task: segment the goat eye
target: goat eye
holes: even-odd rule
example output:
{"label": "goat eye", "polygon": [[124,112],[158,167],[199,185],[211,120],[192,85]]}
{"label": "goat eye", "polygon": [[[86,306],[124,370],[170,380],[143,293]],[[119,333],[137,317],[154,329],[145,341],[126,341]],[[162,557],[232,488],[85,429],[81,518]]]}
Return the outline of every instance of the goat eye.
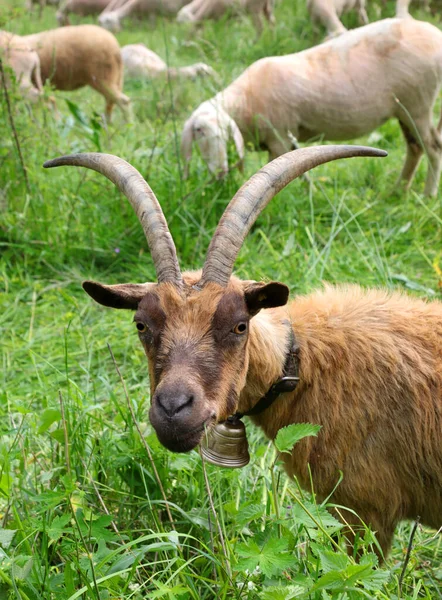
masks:
{"label": "goat eye", "polygon": [[138,331],[138,332],[143,333],[147,331],[147,326],[142,322],[136,322],[136,327]]}
{"label": "goat eye", "polygon": [[237,325],[233,328],[232,332],[238,335],[242,335],[246,333],[247,329],[247,323],[245,322],[240,322],[236,324]]}

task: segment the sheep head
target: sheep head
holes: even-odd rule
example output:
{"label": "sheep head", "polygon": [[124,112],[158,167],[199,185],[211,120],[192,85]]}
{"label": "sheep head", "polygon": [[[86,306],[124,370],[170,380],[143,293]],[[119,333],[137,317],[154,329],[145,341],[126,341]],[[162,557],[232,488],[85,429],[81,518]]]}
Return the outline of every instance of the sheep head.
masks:
{"label": "sheep head", "polygon": [[99,25],[108,30],[114,33],[117,33],[121,31],[121,25],[120,18],[117,11],[110,11],[108,12],[103,12],[99,17],[98,22],[99,20]]}
{"label": "sheep head", "polygon": [[84,290],[97,302],[109,307],[135,310],[134,323],[148,360],[151,397],[150,419],[161,443],[171,451],[184,452],[197,446],[207,428],[226,419],[237,410],[240,393],[245,386],[249,359],[249,328],[252,320],[261,310],[283,306],[288,300],[288,287],[278,282],[264,283],[240,280],[232,276],[233,264],[244,240],[260,213],[275,195],[292,180],[315,166],[340,158],[356,156],[385,156],[386,152],[357,146],[323,146],[303,149],[288,153],[269,163],[242,186],[225,210],[212,239],[202,271],[180,274],[175,247],[159,204],[151,189],[138,172],[126,162],[116,157],[96,153],[73,155],[49,161],[43,166],[50,167],[66,165],[84,166],[100,172],[112,180],[128,198],[137,214],[146,236],[156,270],[158,282],[137,284],[106,285],[89,281],[83,283]]}
{"label": "sheep head", "polygon": [[186,122],[183,130],[181,144],[181,152],[184,162],[184,175],[187,179],[192,152],[192,143],[196,143],[211,173],[220,176],[227,174],[228,168],[227,144],[230,139],[234,141],[241,165],[244,158],[244,141],[241,133],[236,123],[222,107],[207,101],[200,105]]}

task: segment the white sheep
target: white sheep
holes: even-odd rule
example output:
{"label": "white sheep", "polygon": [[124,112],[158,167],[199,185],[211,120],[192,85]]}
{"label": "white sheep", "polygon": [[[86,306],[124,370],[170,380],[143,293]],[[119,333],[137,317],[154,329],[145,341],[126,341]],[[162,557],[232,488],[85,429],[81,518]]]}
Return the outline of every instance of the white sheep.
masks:
{"label": "white sheep", "polygon": [[11,68],[19,85],[20,91],[24,97],[33,102],[39,99],[43,95],[40,65],[38,54],[33,50],[29,46],[21,37],[5,31],[0,31],[0,58],[5,64]]}
{"label": "white sheep", "polygon": [[[70,25],[69,14],[75,14],[80,16],[97,15],[107,8],[111,2],[114,4],[113,0],[65,0],[56,14],[56,17],[59,25]],[[120,0],[119,4],[121,4],[123,0]]]}
{"label": "white sheep", "polygon": [[209,66],[204,63],[197,63],[188,66],[176,68],[170,67],[155,53],[143,44],[131,44],[121,48],[121,53],[125,71],[125,75],[130,78],[147,79],[159,76],[165,74],[170,78],[183,77],[193,79],[199,76],[216,76],[215,71]]}
{"label": "white sheep", "polygon": [[190,0],[127,0],[116,8],[108,6],[99,16],[99,24],[103,27],[111,31],[116,32],[120,31],[121,27],[121,21],[128,16],[133,15],[137,15],[146,17],[160,14],[161,15],[171,16],[176,14]]}
{"label": "white sheep", "polygon": [[273,10],[274,0],[193,0],[179,11],[177,17],[177,21],[181,23],[188,22],[197,23],[207,19],[219,19],[230,9],[236,9],[249,14],[259,35],[263,31],[263,17],[265,17],[270,24],[274,25],[274,19]]}
{"label": "white sheep", "polygon": [[296,54],[261,59],[253,64],[225,89],[196,109],[185,124],[182,136],[182,150],[186,173],[191,158],[192,144],[195,140],[211,172],[228,172],[227,141],[233,137],[240,159],[244,154],[244,139],[259,148],[268,150],[270,160],[290,150],[292,137],[303,143],[318,137],[327,140],[349,140],[368,134],[391,118],[399,120],[407,145],[407,155],[400,178],[409,186],[424,150],[430,163],[424,193],[431,195],[436,194],[441,171],[442,153],[442,116],[437,127],[432,124],[433,107],[442,85],[442,32],[431,24],[409,19],[386,19],[351,31],[315,47]]}
{"label": "white sheep", "polygon": [[130,99],[122,93],[123,79],[123,66],[119,44],[114,36],[109,32],[100,27],[93,25],[79,25],[59,28],[25,36],[21,38],[29,47],[36,51],[39,57],[41,68],[41,76],[43,81],[49,80],[56,89],[70,91],[88,85],[103,95],[106,101],[106,116],[109,121],[114,104],[118,104],[127,119],[131,119],[130,104]]}

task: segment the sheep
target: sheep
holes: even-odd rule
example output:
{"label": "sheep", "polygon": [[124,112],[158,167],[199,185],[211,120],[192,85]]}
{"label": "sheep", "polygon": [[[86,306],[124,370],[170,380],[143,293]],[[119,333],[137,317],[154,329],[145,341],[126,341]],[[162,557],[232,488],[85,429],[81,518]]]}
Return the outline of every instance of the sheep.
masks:
{"label": "sheep", "polygon": [[183,23],[186,22],[197,23],[207,19],[220,19],[230,8],[237,8],[250,14],[257,32],[259,36],[263,28],[263,15],[272,26],[275,22],[273,11],[274,0],[192,0],[191,4],[187,4],[177,13],[177,22]]}
{"label": "sheep", "polygon": [[442,84],[442,32],[433,25],[411,19],[386,19],[348,32],[320,45],[296,54],[261,59],[253,64],[225,89],[198,107],[184,124],[181,147],[187,176],[192,153],[192,141],[196,142],[211,172],[224,174],[228,171],[227,140],[233,138],[241,161],[244,156],[244,139],[259,148],[268,150],[271,159],[289,150],[292,138],[304,142],[316,137],[337,141],[352,139],[369,133],[394,116],[398,119],[406,141],[407,155],[400,178],[409,187],[424,150],[427,154],[429,166],[425,189],[427,195],[436,195],[442,166],[442,116],[436,128],[432,123],[432,109]]}
{"label": "sheep", "polygon": [[106,8],[99,17],[99,24],[103,27],[111,31],[116,32],[120,31],[121,27],[121,21],[128,16],[134,14],[142,16],[153,16],[159,14],[169,16],[175,15],[182,7],[191,0],[127,0],[117,8],[110,10]]}
{"label": "sheep", "polygon": [[39,6],[39,17],[41,17],[44,7],[45,9],[46,4],[57,6],[59,4],[60,0],[26,0],[25,5],[26,10],[32,12],[35,4]]}
{"label": "sheep", "polygon": [[69,14],[74,14],[82,16],[97,15],[107,8],[112,1],[113,0],[66,0],[60,7],[56,14],[58,24],[62,26],[70,24]]}
{"label": "sheep", "polygon": [[176,68],[168,68],[166,63],[155,53],[143,44],[132,44],[120,48],[126,76],[132,78],[152,78],[164,74],[172,78],[181,77],[194,79],[199,76],[217,76],[212,68],[204,63],[197,63],[188,66]]}
{"label": "sheep", "polygon": [[131,119],[130,104],[130,99],[122,93],[123,79],[123,68],[119,44],[112,34],[95,25],[66,26],[59,29],[50,30],[22,37],[23,41],[36,51],[40,60],[42,81],[49,80],[56,89],[70,91],[88,85],[103,95],[106,101],[105,115],[109,122],[114,104],[118,104],[127,119]]}
{"label": "sheep", "polygon": [[[341,34],[347,30],[338,17],[353,10],[357,10],[359,21],[361,25],[368,24],[368,17],[366,11],[366,0],[307,0],[307,8],[311,18],[314,23],[321,23],[327,30],[328,37],[333,37]],[[409,16],[409,7],[411,0],[396,0],[396,18],[404,18]],[[426,6],[429,2],[426,0]]]}
{"label": "sheep", "polygon": [[283,283],[243,281],[231,275],[235,259],[251,227],[271,199],[292,180],[313,167],[335,159],[356,156],[383,156],[387,153],[364,147],[325,146],[304,148],[283,155],[267,165],[242,186],[224,212],[211,241],[202,272],[181,273],[176,250],[158,199],[139,173],[121,158],[96,153],[71,155],[45,162],[45,168],[69,165],[88,167],[105,175],[128,197],[143,227],[154,262],[158,283],[106,285],[86,280],[82,286],[93,299],[104,306],[135,311],[134,322],[148,360],[151,396],[150,421],[162,445],[175,452],[186,452],[196,447],[211,427],[238,413],[245,415],[253,413],[262,397],[287,373],[287,359],[300,381],[251,418],[273,440],[280,428],[296,422],[310,422],[323,426],[317,437],[304,439],[284,460],[287,473],[296,476],[303,487],[314,490],[319,501],[329,500],[347,508],[343,518],[358,532],[359,518],[375,530],[384,557],[388,553],[395,527],[400,520],[421,517],[422,523],[438,529],[442,524],[442,303],[425,301],[384,290],[363,290],[357,286],[331,286],[287,303],[289,290]]}
{"label": "sheep", "polygon": [[365,6],[365,0],[307,0],[307,7],[311,20],[315,23],[319,22],[325,26],[328,36],[331,37],[341,34],[347,30],[338,17],[352,10],[357,10],[359,20],[361,25],[368,24],[368,18]]}
{"label": "sheep", "polygon": [[21,37],[5,31],[0,31],[0,59],[4,60],[5,64],[11,68],[19,85],[20,93],[33,103],[43,95],[40,65],[38,54],[27,45]]}

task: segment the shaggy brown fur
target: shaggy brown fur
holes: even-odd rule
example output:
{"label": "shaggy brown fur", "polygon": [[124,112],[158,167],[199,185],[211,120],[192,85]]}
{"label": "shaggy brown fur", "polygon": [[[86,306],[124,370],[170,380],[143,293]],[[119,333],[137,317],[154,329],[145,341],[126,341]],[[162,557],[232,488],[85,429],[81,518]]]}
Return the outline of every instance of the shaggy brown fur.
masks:
{"label": "shaggy brown fur", "polygon": [[119,44],[113,34],[95,25],[80,25],[60,28],[22,37],[21,39],[37,52],[40,60],[41,72],[43,81],[49,80],[56,89],[63,90],[75,90],[81,87],[88,85],[103,95],[106,101],[106,116],[109,120],[114,104],[118,104],[127,118],[130,118],[130,99],[122,93],[123,81],[123,67]]}
{"label": "shaggy brown fur", "polygon": [[[330,287],[305,297],[299,297],[286,306],[287,288],[281,284],[262,284],[231,279],[226,289],[211,282],[201,290],[193,285],[199,281],[200,273],[184,274],[185,287],[180,291],[170,283],[110,286],[86,282],[85,289],[99,303],[120,308],[136,308],[135,321],[148,358],[152,399],[150,417],[160,439],[170,450],[186,451],[199,444],[205,427],[225,419],[236,411],[247,412],[281,375],[290,341],[290,323],[300,348],[300,382],[295,392],[281,395],[273,405],[253,419],[272,440],[282,426],[298,422],[308,422],[323,425],[318,437],[302,440],[285,462],[287,473],[297,476],[305,488],[313,487],[318,499],[323,500],[333,493],[331,500],[354,511],[375,530],[384,554],[388,553],[395,526],[401,520],[420,516],[423,523],[436,528],[442,527],[442,304],[379,290],[365,291],[356,286]],[[344,517],[355,526],[361,522],[349,511]],[[341,472],[344,478],[334,492]]]}

